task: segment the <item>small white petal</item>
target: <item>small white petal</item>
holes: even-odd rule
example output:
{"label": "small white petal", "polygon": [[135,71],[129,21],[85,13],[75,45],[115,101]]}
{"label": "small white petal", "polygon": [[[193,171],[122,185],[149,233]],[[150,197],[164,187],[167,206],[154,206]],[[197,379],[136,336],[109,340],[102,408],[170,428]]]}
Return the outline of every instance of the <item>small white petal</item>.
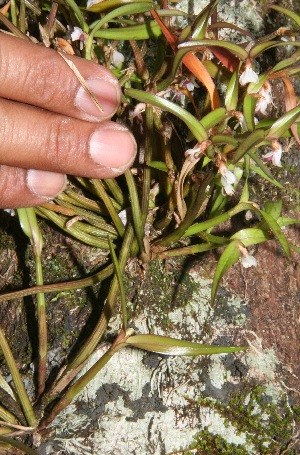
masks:
{"label": "small white petal", "polygon": [[281,150],[275,151],[274,152],[272,157],[272,161],[273,165],[277,166],[278,167],[282,167],[281,160],[282,152],[282,148]]}
{"label": "small white petal", "polygon": [[266,100],[265,98],[261,97],[258,101],[255,108],[255,113],[260,113],[264,115],[267,115],[267,111],[268,105],[269,104]]}
{"label": "small white petal", "polygon": [[257,72],[256,74],[251,67],[246,67],[246,68],[239,78],[239,81],[241,85],[245,85],[251,82],[256,83],[258,83],[259,80]]}
{"label": "small white petal", "polygon": [[257,266],[257,262],[253,255],[249,255],[242,257],[241,260],[242,264],[244,268],[255,267]]}
{"label": "small white petal", "polygon": [[87,3],[87,8],[88,8],[94,5],[95,4],[99,3],[104,0],[88,0]]}
{"label": "small white petal", "polygon": [[221,181],[223,188],[224,192],[228,195],[233,195],[234,193],[234,188],[222,175],[221,180]]}
{"label": "small white petal", "polygon": [[15,210],[13,209],[3,209],[3,211],[7,212],[9,215],[14,216],[15,216]]}
{"label": "small white petal", "polygon": [[82,29],[78,27],[74,27],[74,31],[71,34],[71,40],[74,41],[81,40],[84,35],[83,36],[83,31]]}
{"label": "small white petal", "polygon": [[238,180],[235,174],[228,169],[229,168],[224,167],[221,171],[222,176],[228,184],[234,184],[238,183]]}
{"label": "small white petal", "polygon": [[123,54],[115,50],[112,54],[111,59],[111,63],[112,63],[114,67],[118,68],[120,64],[121,65],[124,62],[125,58]]}

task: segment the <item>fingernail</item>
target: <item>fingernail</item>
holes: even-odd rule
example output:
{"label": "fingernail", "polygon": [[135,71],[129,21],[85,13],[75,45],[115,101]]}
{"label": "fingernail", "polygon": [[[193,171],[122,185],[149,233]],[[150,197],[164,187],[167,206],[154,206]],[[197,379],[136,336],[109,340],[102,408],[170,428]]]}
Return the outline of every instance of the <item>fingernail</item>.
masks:
{"label": "fingernail", "polygon": [[87,80],[86,82],[89,88],[96,97],[103,111],[102,114],[85,88],[81,85],[75,98],[75,103],[76,107],[86,114],[93,117],[99,118],[108,116],[112,116],[115,112],[120,102],[120,98],[121,98],[119,86],[117,80],[112,79],[105,75],[100,79],[95,79]]}
{"label": "fingernail", "polygon": [[56,197],[60,193],[64,190],[67,182],[67,179],[65,175],[57,173],[45,171],[35,170],[28,170],[26,179],[28,188],[35,196],[48,199],[52,199]]}
{"label": "fingernail", "polygon": [[124,127],[117,124],[111,123],[100,128],[91,135],[89,152],[91,157],[95,163],[120,173],[130,167],[135,158],[137,146],[133,135]]}

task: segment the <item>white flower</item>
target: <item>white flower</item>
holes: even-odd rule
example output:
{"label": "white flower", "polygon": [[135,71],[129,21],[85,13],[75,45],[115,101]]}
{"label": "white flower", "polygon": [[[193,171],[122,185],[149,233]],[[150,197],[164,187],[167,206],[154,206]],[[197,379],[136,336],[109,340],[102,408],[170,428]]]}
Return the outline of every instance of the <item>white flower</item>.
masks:
{"label": "white flower", "polygon": [[272,164],[275,166],[280,167],[282,167],[281,160],[282,155],[283,151],[281,144],[277,141],[273,141],[272,143],[273,151],[267,153],[263,158],[268,161],[272,160]]}
{"label": "white flower", "polygon": [[250,65],[246,65],[246,67],[244,71],[241,75],[239,79],[240,84],[244,86],[245,85],[252,82],[254,83],[258,83],[259,81],[258,74],[254,71]]}
{"label": "white flower", "polygon": [[267,115],[267,111],[268,105],[272,104],[273,99],[271,95],[271,88],[270,83],[266,82],[261,89],[258,94],[259,95],[257,104],[256,105],[255,109],[255,113],[260,113],[264,115]]}
{"label": "white flower", "polygon": [[83,49],[83,45],[85,40],[85,35],[83,31],[80,27],[76,27],[75,25],[73,32],[71,34],[71,40],[74,41],[80,41],[80,47],[81,51]]}
{"label": "white flower", "polygon": [[84,40],[84,34],[83,30],[79,27],[76,27],[75,25],[73,32],[71,34],[71,40],[73,41],[80,40]]}
{"label": "white flower", "polygon": [[116,50],[113,50],[111,57],[111,62],[114,67],[117,68],[124,62],[125,58],[123,54]]}
{"label": "white flower", "polygon": [[257,266],[257,262],[253,255],[247,254],[247,255],[242,257],[241,260],[242,264],[244,268],[255,267]]}
{"label": "white flower", "polygon": [[220,162],[219,170],[221,174],[221,181],[223,188],[224,192],[228,195],[232,195],[234,193],[234,189],[233,184],[239,183],[238,182],[238,180],[235,174],[229,170],[226,166],[224,162]]}
{"label": "white flower", "polygon": [[255,267],[257,266],[257,262],[255,258],[250,254],[249,254],[247,250],[244,246],[240,244],[238,247],[240,251],[241,255],[241,261],[244,268]]}

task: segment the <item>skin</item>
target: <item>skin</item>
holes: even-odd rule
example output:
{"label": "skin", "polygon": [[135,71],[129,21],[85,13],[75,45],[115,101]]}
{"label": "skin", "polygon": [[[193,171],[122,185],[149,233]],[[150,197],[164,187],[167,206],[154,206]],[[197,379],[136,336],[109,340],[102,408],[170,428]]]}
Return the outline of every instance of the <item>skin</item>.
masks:
{"label": "skin", "polygon": [[95,178],[112,178],[122,173],[132,165],[136,154],[136,143],[131,133],[122,125],[109,121],[117,109],[121,99],[121,91],[116,78],[106,69],[98,64],[87,61],[74,56],[64,55],[75,65],[98,100],[103,112],[99,111],[66,62],[56,51],[0,32],[0,208],[10,208],[27,207],[41,204],[54,198],[64,189],[67,183],[66,174]]}

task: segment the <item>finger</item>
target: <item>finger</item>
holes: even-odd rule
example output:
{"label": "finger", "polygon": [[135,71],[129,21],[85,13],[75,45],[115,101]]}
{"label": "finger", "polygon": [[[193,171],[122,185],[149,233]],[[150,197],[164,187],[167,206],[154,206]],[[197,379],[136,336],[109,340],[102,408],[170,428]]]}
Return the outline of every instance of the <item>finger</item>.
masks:
{"label": "finger", "polygon": [[6,166],[0,166],[0,208],[11,208],[30,207],[42,204],[54,198],[65,188],[67,181],[66,176],[62,174],[58,174],[45,171],[29,170],[19,169]]}
{"label": "finger", "polygon": [[98,100],[104,112],[100,112],[73,72],[58,52],[0,32],[0,97],[8,98],[25,103],[41,107],[48,110],[76,118],[92,121],[99,121],[110,118],[115,112],[121,100],[121,93],[117,79],[106,69],[98,64],[73,56],[66,55],[66,57],[73,62]]}
{"label": "finger", "polygon": [[70,118],[16,102],[0,99],[0,160],[3,165],[28,169],[37,169],[66,174],[78,175],[93,178],[112,178],[124,172],[133,163],[136,153],[136,143],[131,133],[121,125],[108,121],[98,124]]}

